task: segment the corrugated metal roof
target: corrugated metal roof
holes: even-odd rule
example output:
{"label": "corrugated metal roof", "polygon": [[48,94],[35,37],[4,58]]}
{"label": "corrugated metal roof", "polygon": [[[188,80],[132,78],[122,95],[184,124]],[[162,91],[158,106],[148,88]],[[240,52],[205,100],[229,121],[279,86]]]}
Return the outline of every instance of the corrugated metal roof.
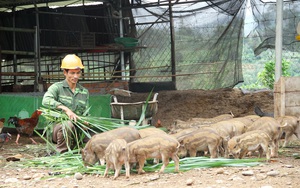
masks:
{"label": "corrugated metal roof", "polygon": [[[114,3],[118,3],[121,1],[119,0],[0,0],[0,11],[9,11],[13,8],[11,7],[16,7],[16,10],[21,10],[31,8],[33,8],[35,4],[39,7],[43,7],[58,6],[62,7],[63,6],[74,5],[76,4],[81,5],[83,4],[88,5],[89,3],[93,3],[98,2],[103,3],[107,2]],[[169,2],[169,0],[129,0],[130,4],[135,5],[154,6],[163,5],[161,4],[167,5]],[[187,1],[196,2],[200,0],[186,0],[182,1],[176,0],[171,0],[172,3],[183,3]],[[204,1],[206,0],[202,0],[200,1]]]}
{"label": "corrugated metal roof", "polygon": [[37,7],[45,7],[58,6],[62,7],[65,6],[74,5],[79,4],[77,5],[88,4],[94,2],[104,2],[113,1],[111,0],[0,0],[0,10],[1,12],[6,11],[11,11],[12,8],[15,7],[17,11],[18,10],[22,10],[30,8],[33,8],[35,5],[35,3]]}
{"label": "corrugated metal roof", "polygon": [[[16,6],[33,5],[36,3],[36,4],[40,4],[45,3],[43,4],[58,2],[62,2],[62,0],[0,0],[0,6],[1,8],[5,7],[8,8]],[[78,2],[77,0],[76,2]],[[74,0],[73,1],[74,3]]]}

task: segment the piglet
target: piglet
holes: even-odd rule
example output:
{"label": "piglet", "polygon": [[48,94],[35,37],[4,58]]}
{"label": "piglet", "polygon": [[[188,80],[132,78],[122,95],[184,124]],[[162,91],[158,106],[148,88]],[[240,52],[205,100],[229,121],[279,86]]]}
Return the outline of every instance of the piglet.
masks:
{"label": "piglet", "polygon": [[260,159],[265,151],[266,155],[266,158],[268,162],[270,159],[270,150],[269,148],[272,141],[272,140],[268,134],[260,130],[252,130],[254,131],[250,131],[238,136],[235,136],[228,141],[228,148],[229,154],[234,156],[236,158],[242,159],[246,153],[251,152],[249,151],[254,151],[258,150],[259,152],[259,157]]}
{"label": "piglet", "polygon": [[153,135],[150,135],[146,137],[136,140],[127,144],[129,151],[129,161],[130,163],[134,163],[138,162],[139,167],[138,171],[138,175],[144,172],[143,169],[146,159],[151,158],[155,158],[162,159],[163,164],[159,172],[159,173],[163,173],[165,169],[165,168],[169,163],[169,158],[172,158],[175,164],[175,172],[179,172],[179,159],[177,155],[178,149],[180,145],[176,138],[173,137],[167,134],[157,134]]}
{"label": "piglet", "polygon": [[115,139],[109,144],[105,151],[106,167],[105,171],[103,176],[107,178],[109,169],[114,169],[115,171],[114,178],[112,179],[116,179],[120,174],[121,169],[123,164],[125,165],[126,175],[127,178],[129,178],[130,174],[130,167],[128,159],[129,159],[129,154],[126,140],[122,139]]}

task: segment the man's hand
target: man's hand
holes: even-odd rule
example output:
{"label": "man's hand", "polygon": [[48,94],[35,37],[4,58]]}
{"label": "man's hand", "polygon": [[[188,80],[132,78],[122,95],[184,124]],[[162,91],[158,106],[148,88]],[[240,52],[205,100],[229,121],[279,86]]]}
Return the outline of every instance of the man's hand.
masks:
{"label": "man's hand", "polygon": [[62,109],[64,112],[65,110],[65,112],[69,118],[69,119],[74,121],[75,122],[78,120],[76,119],[80,119],[75,113],[65,106],[61,105],[56,107],[59,109]]}
{"label": "man's hand", "polygon": [[72,119],[75,123],[77,120],[77,119],[81,119],[73,112],[74,111],[69,110],[65,111],[71,121]]}

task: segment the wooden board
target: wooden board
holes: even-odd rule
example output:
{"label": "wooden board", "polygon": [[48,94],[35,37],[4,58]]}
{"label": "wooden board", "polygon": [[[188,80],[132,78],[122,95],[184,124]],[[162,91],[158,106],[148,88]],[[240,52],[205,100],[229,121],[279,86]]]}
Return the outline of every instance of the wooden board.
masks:
{"label": "wooden board", "polygon": [[278,82],[274,84],[274,117],[289,115],[299,116],[300,114],[300,77],[281,77]]}

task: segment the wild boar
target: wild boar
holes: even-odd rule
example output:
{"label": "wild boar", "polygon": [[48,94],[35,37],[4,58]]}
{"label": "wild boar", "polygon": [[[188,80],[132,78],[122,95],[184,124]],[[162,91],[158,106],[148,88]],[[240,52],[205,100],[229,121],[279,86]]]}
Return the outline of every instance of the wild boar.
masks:
{"label": "wild boar", "polygon": [[170,132],[173,132],[171,133],[177,132],[178,129],[186,129],[194,127],[198,127],[200,124],[198,122],[192,121],[188,121],[176,120],[171,124],[173,125],[167,126],[167,130]]}
{"label": "wild boar", "polygon": [[177,155],[178,149],[180,145],[178,141],[173,137],[167,134],[161,134],[157,135],[151,135],[134,141],[127,144],[129,151],[129,161],[130,163],[134,163],[138,162],[139,169],[138,170],[138,174],[144,173],[143,169],[146,159],[151,158],[155,158],[162,159],[163,164],[159,172],[159,173],[163,173],[165,168],[169,163],[169,157],[170,159],[171,157],[174,162],[175,166],[175,172],[179,172],[179,159]]}
{"label": "wild boar", "polygon": [[196,121],[200,124],[204,125],[205,124],[209,124],[216,123],[221,121],[230,119],[234,117],[235,116],[231,113],[229,114],[223,114],[216,116],[212,118],[191,118],[191,120]]}
{"label": "wild boar", "polygon": [[250,122],[247,122],[248,120],[237,118],[233,118],[233,119],[222,121],[220,122],[225,122],[230,123],[235,127],[234,132],[234,136],[235,136],[245,133],[247,127],[247,123],[249,126]]}
{"label": "wild boar", "polygon": [[284,142],[282,146],[283,147],[287,147],[288,144],[292,136],[295,135],[299,140],[300,136],[300,128],[299,119],[297,117],[293,116],[280,116],[282,117],[277,117],[276,119],[280,124],[282,127],[282,133],[285,133]]}
{"label": "wild boar", "polygon": [[114,178],[112,179],[116,179],[120,174],[120,170],[121,172],[122,165],[125,165],[126,177],[129,178],[130,174],[129,155],[127,144],[126,140],[122,139],[115,139],[109,144],[105,151],[106,168],[103,176],[107,178],[109,169],[114,169],[115,171]]}
{"label": "wild boar", "polygon": [[169,133],[169,135],[170,135],[176,138],[176,139],[182,136],[190,133],[195,131],[199,129],[200,128],[195,127],[191,127],[193,128],[183,129],[178,129],[178,132],[174,133]]}
{"label": "wild boar", "polygon": [[[142,138],[155,134],[167,134],[166,132],[161,129],[153,127],[147,127],[149,128],[140,129],[139,131],[141,138]],[[158,164],[159,163],[159,159],[155,158],[154,158],[153,162],[154,164]]]}
{"label": "wild boar", "polygon": [[252,125],[248,127],[247,128],[246,132],[255,130],[259,130],[264,132],[267,133],[272,140],[271,149],[271,157],[278,157],[279,137],[281,133],[281,127],[279,123],[275,118],[271,117],[262,117],[254,121]]}
{"label": "wild boar", "polygon": [[234,118],[231,120],[238,121],[242,122],[245,126],[245,128],[251,125],[253,122],[250,118],[244,117],[236,117],[238,118]]}
{"label": "wild boar", "polygon": [[256,115],[248,115],[243,117],[244,118],[246,118],[252,121],[253,122],[261,118],[260,116]]}
{"label": "wild boar", "polygon": [[242,159],[246,153],[250,151],[254,151],[258,150],[259,151],[259,155],[260,159],[265,151],[267,161],[271,160],[270,159],[270,153],[269,148],[271,140],[271,139],[268,134],[260,130],[253,130],[255,131],[250,131],[238,136],[235,136],[228,141],[228,148],[229,154],[234,156],[234,158],[237,158]]}
{"label": "wild boar", "polygon": [[[222,155],[223,156],[227,158],[228,158],[228,154],[227,145],[228,140],[234,136],[240,135],[241,134],[245,132],[245,126],[242,122],[238,121],[233,120],[235,119],[229,119],[231,120],[226,120],[218,122],[214,124],[212,124],[208,127],[204,127],[204,129],[211,129],[215,130],[220,137],[222,137],[222,142],[221,147],[222,145],[223,150],[220,150]],[[223,151],[224,149],[224,153]]]}
{"label": "wild boar", "polygon": [[161,129],[153,127],[149,127],[147,128],[141,129],[140,128],[139,133],[141,137],[142,138],[155,134],[167,134],[166,132]]}
{"label": "wild boar", "polygon": [[175,130],[180,129],[185,129],[193,127],[201,127],[207,125],[208,125],[219,122],[225,120],[230,119],[234,117],[235,116],[231,113],[232,114],[224,114],[211,118],[192,118],[187,121],[177,120],[175,120],[173,124],[167,127],[168,131],[175,133]]}
{"label": "wild boar", "polygon": [[177,138],[180,144],[180,149],[179,147],[178,155],[179,157],[183,157],[187,156],[188,153],[190,157],[196,157],[197,152],[200,151],[209,151],[211,158],[217,158],[218,156],[219,148],[222,141],[222,138],[213,130],[203,129],[199,129],[195,131],[181,136]]}
{"label": "wild boar", "polygon": [[[100,160],[103,160],[105,155],[105,150],[112,140],[117,139],[125,139],[128,143],[130,142],[141,138],[138,130],[132,127],[126,126],[127,127],[122,127],[104,132],[96,134],[86,143],[85,147],[81,151],[82,159],[84,163],[85,166],[89,166],[93,165]],[[104,165],[102,161],[101,163],[99,164]]]}

